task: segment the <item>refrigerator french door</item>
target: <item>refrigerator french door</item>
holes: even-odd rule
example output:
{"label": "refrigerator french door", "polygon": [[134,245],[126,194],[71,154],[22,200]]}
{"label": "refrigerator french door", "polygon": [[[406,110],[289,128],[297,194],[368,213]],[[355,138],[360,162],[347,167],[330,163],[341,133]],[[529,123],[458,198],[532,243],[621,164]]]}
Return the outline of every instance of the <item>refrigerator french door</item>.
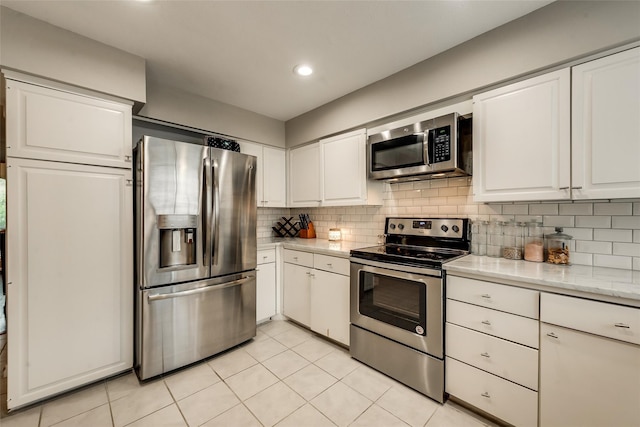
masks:
{"label": "refrigerator french door", "polygon": [[256,326],[255,310],[256,224],[257,213],[255,191],[256,158],[235,152],[153,137],[144,136],[135,149],[136,184],[136,371],[141,381],[197,361],[239,344],[255,336]]}

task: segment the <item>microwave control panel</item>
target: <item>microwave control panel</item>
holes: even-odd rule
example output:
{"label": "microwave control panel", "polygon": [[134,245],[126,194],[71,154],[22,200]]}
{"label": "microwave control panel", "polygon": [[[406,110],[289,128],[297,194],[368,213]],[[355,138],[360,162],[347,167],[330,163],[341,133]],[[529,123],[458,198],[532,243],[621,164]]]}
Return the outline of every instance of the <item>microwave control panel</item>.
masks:
{"label": "microwave control panel", "polygon": [[451,160],[451,126],[445,126],[429,130],[429,157],[431,163],[436,163],[445,162]]}

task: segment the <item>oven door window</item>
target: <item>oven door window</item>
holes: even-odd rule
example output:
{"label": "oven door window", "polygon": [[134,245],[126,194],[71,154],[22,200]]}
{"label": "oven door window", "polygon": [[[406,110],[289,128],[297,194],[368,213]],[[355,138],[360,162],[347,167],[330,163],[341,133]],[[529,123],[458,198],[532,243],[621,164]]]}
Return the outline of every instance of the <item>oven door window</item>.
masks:
{"label": "oven door window", "polygon": [[425,161],[424,134],[419,134],[415,135],[410,135],[386,141],[378,142],[371,145],[371,167],[372,171],[381,171],[391,169],[424,165]]}
{"label": "oven door window", "polygon": [[426,283],[419,281],[415,281],[373,273],[361,270],[359,280],[359,311],[363,315],[408,331],[422,335],[426,335],[426,312],[427,302]]}

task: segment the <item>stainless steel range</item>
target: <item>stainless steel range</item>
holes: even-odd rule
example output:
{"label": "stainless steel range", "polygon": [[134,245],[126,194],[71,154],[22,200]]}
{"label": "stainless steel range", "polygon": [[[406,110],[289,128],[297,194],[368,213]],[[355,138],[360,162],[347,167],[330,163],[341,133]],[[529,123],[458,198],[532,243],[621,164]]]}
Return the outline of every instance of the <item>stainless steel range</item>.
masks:
{"label": "stainless steel range", "polygon": [[469,253],[468,220],[447,218],[387,218],[385,225],[386,244],[351,251],[350,330],[350,352],[353,357],[390,376],[439,402],[444,402],[444,287],[445,275],[441,264]]}

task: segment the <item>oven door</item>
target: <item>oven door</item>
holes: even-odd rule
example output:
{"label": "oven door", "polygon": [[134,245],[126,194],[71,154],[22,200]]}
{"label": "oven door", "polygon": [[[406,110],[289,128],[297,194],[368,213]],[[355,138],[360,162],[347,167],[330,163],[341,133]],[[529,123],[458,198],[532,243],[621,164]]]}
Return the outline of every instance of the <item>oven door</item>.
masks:
{"label": "oven door", "polygon": [[438,358],[443,358],[443,291],[442,278],[414,272],[410,272],[393,269],[403,267],[390,264],[388,269],[383,263],[367,261],[351,261],[350,309],[350,321],[355,325]]}

